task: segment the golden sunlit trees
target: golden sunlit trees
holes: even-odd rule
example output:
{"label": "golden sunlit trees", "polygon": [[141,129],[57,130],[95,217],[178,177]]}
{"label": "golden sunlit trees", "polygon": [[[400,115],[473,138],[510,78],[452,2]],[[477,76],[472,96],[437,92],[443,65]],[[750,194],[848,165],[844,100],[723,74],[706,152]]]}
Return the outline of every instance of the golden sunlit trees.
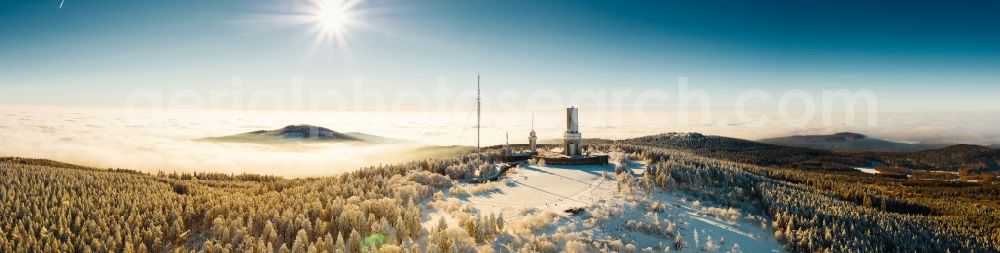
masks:
{"label": "golden sunlit trees", "polygon": [[[470,178],[489,170],[497,159],[493,150],[483,155],[469,154],[452,157],[366,168],[330,177],[291,180],[268,176],[213,173],[162,173],[151,175],[125,170],[97,170],[49,161],[0,157],[0,241],[1,252],[360,252],[366,238],[376,233],[387,237],[386,251],[467,252],[501,241],[506,232],[502,215],[476,215],[451,228],[442,220],[429,231],[422,227],[424,207],[435,194],[442,196],[455,183],[451,180]],[[736,209],[765,218],[788,250],[796,252],[846,251],[955,252],[1000,252],[1000,214],[996,196],[1000,196],[1000,185],[857,177],[839,172],[820,172],[791,168],[760,167],[783,154],[757,150],[750,154],[716,154],[713,158],[653,145],[662,139],[649,139],[636,144],[618,143],[614,148],[623,155],[615,162],[624,165],[631,159],[640,159],[649,165],[641,177],[633,177],[627,166],[620,167],[619,189],[624,193],[637,189],[649,195],[658,189],[680,190],[696,199],[735,209],[717,210],[717,215],[740,216]],[[666,228],[632,224],[631,229],[659,232],[674,250],[702,245],[684,245],[682,235],[665,223]],[[496,250],[559,251],[558,244],[541,237],[523,241],[518,247],[496,246]],[[695,136],[662,136],[675,145],[706,146]],[[593,145],[596,149],[611,150],[611,145]],[[719,160],[731,156],[734,161]]]}

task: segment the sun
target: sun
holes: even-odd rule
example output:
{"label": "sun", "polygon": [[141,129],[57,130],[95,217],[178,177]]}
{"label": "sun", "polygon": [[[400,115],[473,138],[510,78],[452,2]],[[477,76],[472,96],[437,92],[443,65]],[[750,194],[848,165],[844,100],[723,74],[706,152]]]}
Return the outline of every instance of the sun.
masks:
{"label": "sun", "polygon": [[347,9],[348,5],[343,0],[320,0],[314,14],[316,21],[323,29],[336,32],[342,32],[347,24],[350,14],[350,9]]}
{"label": "sun", "polygon": [[297,29],[304,28],[306,35],[311,37],[311,44],[308,49],[309,55],[332,48],[337,52],[342,52],[346,55],[350,55],[349,40],[351,33],[371,26],[364,21],[371,12],[362,2],[367,0],[275,0],[274,4],[269,6],[267,13],[252,15],[236,22],[253,24],[266,30],[272,30],[290,28]]}
{"label": "sun", "polygon": [[345,50],[349,50],[347,45],[348,41],[348,34],[350,29],[359,24],[357,16],[359,12],[356,8],[360,0],[307,0],[310,4],[302,19],[307,20],[310,25],[310,29],[313,36],[314,48],[321,47],[325,45],[335,45]]}

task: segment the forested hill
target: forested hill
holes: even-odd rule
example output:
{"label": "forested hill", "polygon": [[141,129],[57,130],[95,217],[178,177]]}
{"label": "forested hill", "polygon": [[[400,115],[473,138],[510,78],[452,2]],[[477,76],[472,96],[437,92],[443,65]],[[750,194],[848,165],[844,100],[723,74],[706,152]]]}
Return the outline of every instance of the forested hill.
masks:
{"label": "forested hill", "polygon": [[699,155],[720,159],[772,167],[783,167],[804,169],[839,170],[851,170],[856,167],[893,166],[911,169],[928,170],[957,171],[962,168],[977,171],[1000,171],[1000,150],[978,145],[954,145],[942,148],[913,152],[837,152],[826,150],[776,145],[729,137],[705,135],[698,133],[666,133],[623,140],[622,143],[687,150]]}
{"label": "forested hill", "polygon": [[9,164],[29,165],[42,166],[56,168],[78,169],[83,170],[96,170],[98,169],[78,165],[60,162],[44,159],[25,158],[19,157],[0,157],[0,163]]}
{"label": "forested hill", "polygon": [[348,133],[338,132],[324,127],[309,125],[290,125],[279,129],[269,130],[259,130],[233,135],[217,137],[210,137],[199,139],[200,141],[223,142],[249,143],[264,144],[298,143],[307,142],[348,142],[378,144],[391,143],[398,143],[403,141],[394,139],[370,134],[353,132]]}
{"label": "forested hill", "polygon": [[772,166],[814,169],[850,170],[852,166],[872,163],[873,158],[862,155],[846,155],[824,150],[775,145],[728,137],[705,135],[698,133],[667,133],[624,140],[623,143],[687,150],[699,155],[726,160],[748,163],[763,166]]}
{"label": "forested hill", "polygon": [[810,148],[815,149],[846,152],[912,152],[940,148],[947,146],[942,144],[912,144],[892,142],[869,137],[862,134],[845,132],[828,135],[800,135],[765,139],[759,140],[759,142],[778,145]]}

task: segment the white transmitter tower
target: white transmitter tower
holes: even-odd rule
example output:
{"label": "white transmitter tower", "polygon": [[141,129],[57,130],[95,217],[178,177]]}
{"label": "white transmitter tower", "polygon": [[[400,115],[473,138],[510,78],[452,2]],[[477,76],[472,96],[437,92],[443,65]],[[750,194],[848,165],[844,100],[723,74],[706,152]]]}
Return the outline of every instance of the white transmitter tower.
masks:
{"label": "white transmitter tower", "polygon": [[564,141],[565,145],[564,150],[564,155],[571,157],[579,157],[582,155],[580,150],[582,141],[582,136],[579,131],[578,112],[578,108],[574,107],[567,108],[567,129],[564,135]]}
{"label": "white transmitter tower", "polygon": [[534,126],[533,121],[534,118],[532,113],[531,130],[529,134],[529,148],[528,152],[530,153],[537,152],[537,136],[535,131],[533,127]]}

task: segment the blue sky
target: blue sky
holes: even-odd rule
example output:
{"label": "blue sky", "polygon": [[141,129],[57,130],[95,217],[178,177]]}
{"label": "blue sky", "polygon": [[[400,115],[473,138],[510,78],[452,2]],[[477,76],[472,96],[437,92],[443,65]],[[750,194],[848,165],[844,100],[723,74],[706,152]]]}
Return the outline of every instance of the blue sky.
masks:
{"label": "blue sky", "polygon": [[51,1],[1,0],[0,13],[0,104],[119,107],[135,89],[204,90],[227,88],[232,77],[241,77],[251,89],[286,89],[292,78],[302,78],[307,88],[345,88],[358,76],[373,88],[391,91],[405,88],[432,89],[439,77],[448,77],[454,88],[482,73],[490,85],[527,90],[541,88],[563,91],[582,88],[674,89],[677,77],[687,77],[693,88],[704,89],[723,100],[748,88],[779,92],[795,88],[817,93],[825,89],[870,89],[878,94],[881,108],[892,111],[997,111],[1000,105],[1000,37],[1000,3],[988,1],[718,1],[464,1],[454,0],[404,1],[362,0],[357,9],[366,11],[356,17],[364,26],[347,26],[347,51],[338,45],[325,45],[321,50],[310,50],[311,34],[305,26],[274,30],[265,22],[245,22],[259,16],[276,14],[295,1],[175,0],[168,1],[82,0]]}

